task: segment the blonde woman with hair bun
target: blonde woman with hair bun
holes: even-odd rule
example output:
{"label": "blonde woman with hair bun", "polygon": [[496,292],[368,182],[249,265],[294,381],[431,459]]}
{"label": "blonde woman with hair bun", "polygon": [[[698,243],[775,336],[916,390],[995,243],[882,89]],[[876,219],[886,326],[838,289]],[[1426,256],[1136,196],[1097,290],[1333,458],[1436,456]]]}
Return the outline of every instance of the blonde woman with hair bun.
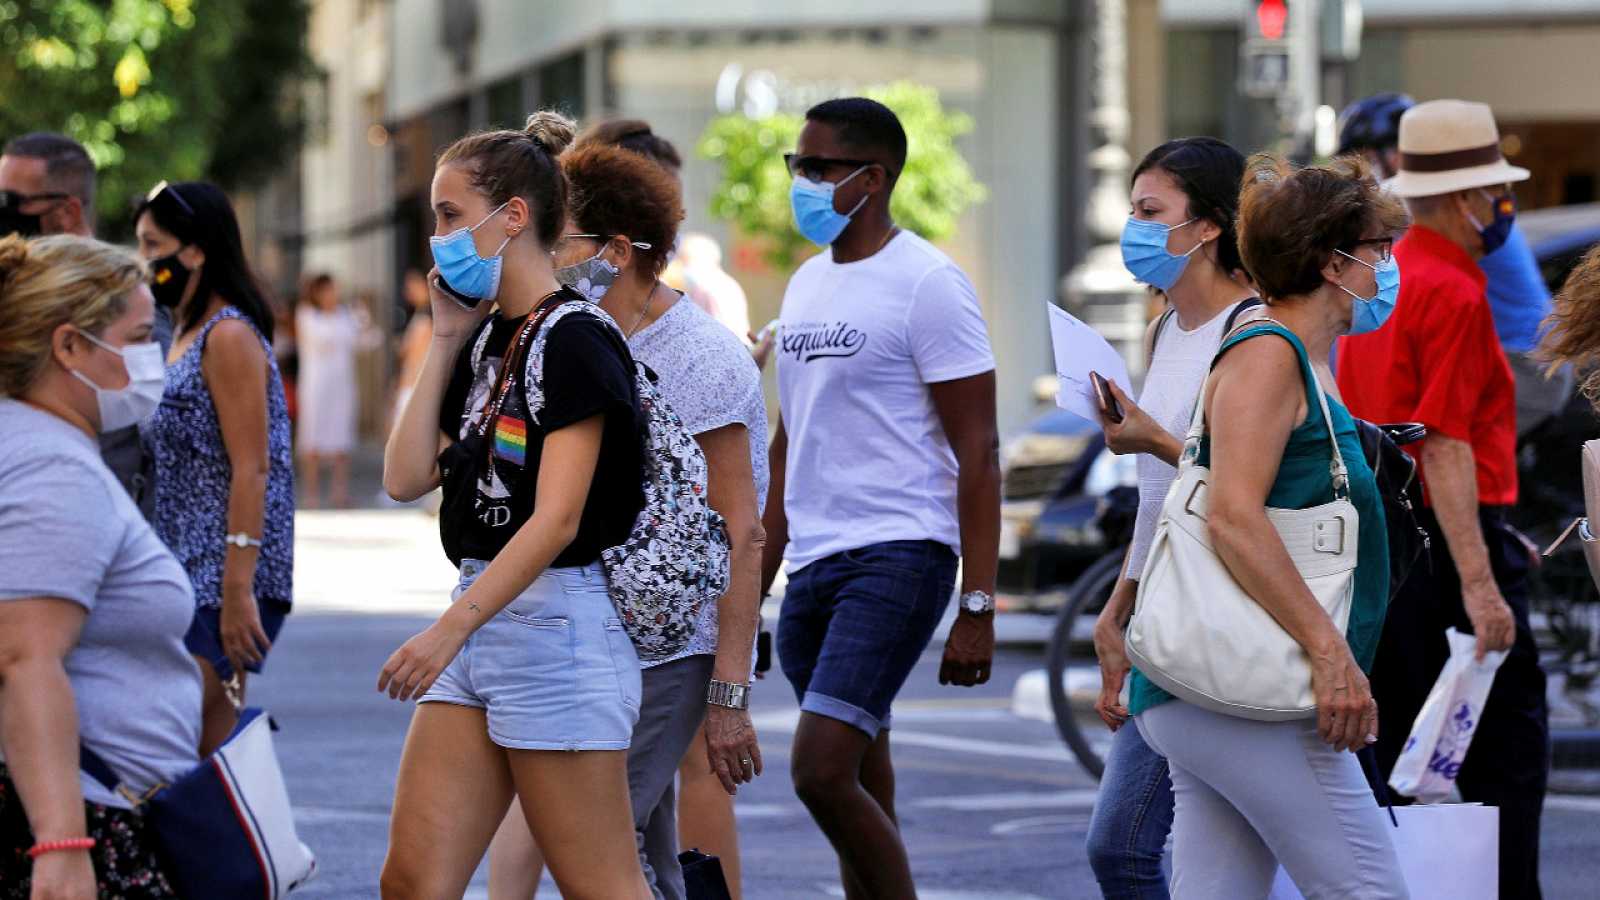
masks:
{"label": "blonde woman with hair bun", "polygon": [[524,130],[477,133],[460,139],[440,157],[432,184],[434,270],[429,275],[434,330],[422,368],[385,451],[384,487],[396,500],[409,501],[442,486],[440,529],[444,550],[461,574],[454,601],[435,623],[405,643],[381,669],[377,687],[399,701],[418,700],[402,757],[380,890],[385,898],[461,897],[508,809],[517,802],[564,897],[649,899],[633,838],[626,760],[639,711],[641,680],[637,655],[613,608],[598,563],[601,550],[624,542],[642,506],[643,453],[631,355],[611,324],[584,310],[567,314],[546,331],[542,363],[543,404],[536,421],[529,414],[525,367],[542,314],[581,297],[557,282],[551,257],[566,218],[567,183],[556,158],[573,139],[571,121],[545,111],[532,116]]}
{"label": "blonde woman with hair bun", "polygon": [[0,759],[0,880],[5,896],[172,898],[147,828],[126,799],[78,772],[79,741],[95,750],[136,793],[173,780],[198,765],[202,692],[199,674],[183,642],[194,609],[189,577],[103,462],[96,442],[100,432],[140,424],[160,403],[163,369],[160,349],[152,337],[155,308],[142,262],[128,252],[86,237],[55,236],[26,241],[16,236],[0,239]]}

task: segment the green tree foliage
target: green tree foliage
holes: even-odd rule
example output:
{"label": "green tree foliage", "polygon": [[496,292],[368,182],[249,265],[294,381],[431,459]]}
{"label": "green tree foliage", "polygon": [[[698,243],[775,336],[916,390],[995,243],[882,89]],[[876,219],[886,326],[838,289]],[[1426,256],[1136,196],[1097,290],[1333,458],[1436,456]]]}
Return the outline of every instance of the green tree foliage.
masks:
{"label": "green tree foliage", "polygon": [[126,230],[130,202],[157,181],[205,178],[229,188],[254,185],[278,169],[298,145],[303,128],[298,86],[313,70],[305,45],[310,0],[0,0],[0,141],[31,131],[60,131],[85,144],[99,169],[99,214],[108,232]]}
{"label": "green tree foliage", "polygon": [[[779,268],[788,269],[812,246],[794,229],[789,201],[790,179],[781,154],[792,150],[804,121],[801,115],[782,113],[753,120],[741,114],[722,115],[711,122],[698,143],[699,155],[721,164],[724,176],[711,197],[711,215],[735,223],[744,234],[764,240],[767,259]],[[897,223],[932,241],[954,235],[958,218],[967,207],[984,199],[987,193],[955,146],[956,138],[973,130],[971,116],[944,108],[935,89],[905,80],[866,90],[864,95],[885,104],[898,115],[909,137],[908,160],[896,186],[890,210]]]}

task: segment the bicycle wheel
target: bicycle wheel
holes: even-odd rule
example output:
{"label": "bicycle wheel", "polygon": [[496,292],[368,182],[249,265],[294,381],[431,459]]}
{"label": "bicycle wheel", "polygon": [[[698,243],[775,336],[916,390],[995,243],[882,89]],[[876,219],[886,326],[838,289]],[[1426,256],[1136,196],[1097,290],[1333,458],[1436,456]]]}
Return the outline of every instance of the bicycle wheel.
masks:
{"label": "bicycle wheel", "polygon": [[1094,710],[1100,687],[1099,669],[1093,646],[1093,625],[1117,583],[1124,557],[1122,550],[1118,549],[1098,560],[1082,573],[1069,589],[1068,598],[1059,611],[1048,649],[1047,677],[1049,694],[1058,732],[1085,770],[1098,779],[1102,774],[1112,734]]}

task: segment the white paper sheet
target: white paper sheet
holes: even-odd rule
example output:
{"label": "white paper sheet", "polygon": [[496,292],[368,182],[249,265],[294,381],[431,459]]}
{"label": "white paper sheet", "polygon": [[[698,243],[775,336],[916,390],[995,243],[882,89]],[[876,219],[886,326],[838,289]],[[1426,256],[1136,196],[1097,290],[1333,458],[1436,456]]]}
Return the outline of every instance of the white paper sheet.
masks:
{"label": "white paper sheet", "polygon": [[1092,422],[1099,422],[1099,405],[1088,374],[1092,371],[1117,384],[1125,395],[1132,397],[1131,381],[1124,358],[1106,339],[1088,325],[1072,316],[1055,304],[1046,302],[1059,385],[1057,405]]}

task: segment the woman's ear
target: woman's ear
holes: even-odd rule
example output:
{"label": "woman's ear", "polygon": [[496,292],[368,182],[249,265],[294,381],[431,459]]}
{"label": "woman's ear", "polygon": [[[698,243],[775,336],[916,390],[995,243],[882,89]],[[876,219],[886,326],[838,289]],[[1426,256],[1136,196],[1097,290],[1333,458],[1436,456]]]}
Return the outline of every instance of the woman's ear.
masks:
{"label": "woman's ear", "polygon": [[633,261],[635,247],[632,246],[631,239],[628,235],[614,235],[601,249],[611,251],[607,256],[610,262],[623,271],[628,271]]}
{"label": "woman's ear", "polygon": [[1336,285],[1341,284],[1342,275],[1349,261],[1337,252],[1329,252],[1328,257],[1321,269],[1321,273],[1326,282]]}
{"label": "woman's ear", "polygon": [[514,195],[508,202],[506,206],[505,227],[505,236],[513,237],[519,234],[528,227],[531,221],[531,212],[527,203],[522,197]]}
{"label": "woman's ear", "polygon": [[203,267],[206,257],[205,252],[199,246],[192,244],[187,244],[180,249],[178,256],[180,262],[191,271],[195,271]]}
{"label": "woman's ear", "polygon": [[1209,218],[1198,216],[1196,236],[1197,239],[1209,244],[1215,242],[1223,233],[1222,228]]}

